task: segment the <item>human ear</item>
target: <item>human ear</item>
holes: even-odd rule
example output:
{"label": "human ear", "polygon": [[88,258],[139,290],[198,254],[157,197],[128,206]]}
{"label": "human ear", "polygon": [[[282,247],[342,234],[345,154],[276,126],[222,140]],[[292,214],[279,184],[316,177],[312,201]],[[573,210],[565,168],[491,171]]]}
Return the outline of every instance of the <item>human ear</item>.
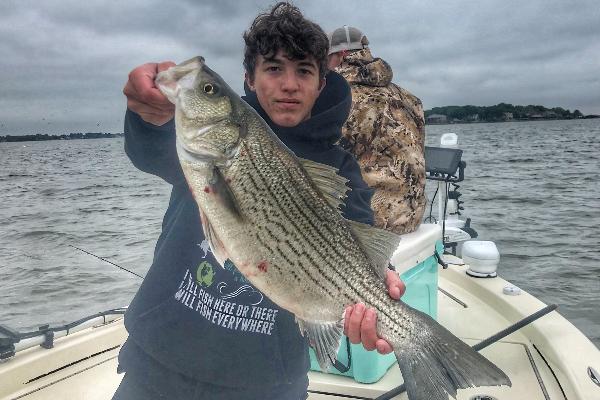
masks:
{"label": "human ear", "polygon": [[245,79],[246,83],[250,90],[254,92],[255,91],[254,80],[248,73],[247,71],[245,74]]}
{"label": "human ear", "polygon": [[326,80],[325,78],[321,78],[319,84],[318,90],[320,93],[325,86],[326,84]]}
{"label": "human ear", "polygon": [[328,68],[329,70],[333,70],[340,66],[342,62],[343,58],[343,56],[341,52],[337,52],[330,55],[329,54],[328,63]]}

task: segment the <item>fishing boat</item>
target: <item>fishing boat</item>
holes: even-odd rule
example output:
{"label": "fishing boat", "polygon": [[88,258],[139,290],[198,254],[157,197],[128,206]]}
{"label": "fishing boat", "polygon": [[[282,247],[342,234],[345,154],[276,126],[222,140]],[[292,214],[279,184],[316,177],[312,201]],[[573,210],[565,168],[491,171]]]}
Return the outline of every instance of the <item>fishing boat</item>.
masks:
{"label": "fishing boat", "polygon": [[[423,224],[414,232],[404,236],[391,261],[408,286],[403,301],[429,314],[453,333],[499,366],[511,378],[512,386],[471,388],[458,391],[457,400],[549,399],[588,400],[600,399],[600,350],[580,331],[557,311],[555,305],[546,305],[530,294],[500,277],[497,271],[499,255],[494,242],[476,240],[477,236],[469,221],[462,221],[457,216],[461,203],[458,192],[449,188],[464,179],[465,164],[461,159],[461,150],[456,147],[456,137],[444,135],[440,147],[426,147],[427,178],[437,183],[438,219]],[[117,372],[117,355],[127,336],[123,321],[124,308],[97,313],[60,327],[42,326],[36,331],[21,333],[0,324],[0,400],[39,400],[43,399],[106,400],[111,398],[122,378]],[[393,356],[382,356],[348,343],[341,345],[335,371],[320,372],[315,362],[310,373],[309,400],[370,399],[408,399],[402,387],[403,378]]]}

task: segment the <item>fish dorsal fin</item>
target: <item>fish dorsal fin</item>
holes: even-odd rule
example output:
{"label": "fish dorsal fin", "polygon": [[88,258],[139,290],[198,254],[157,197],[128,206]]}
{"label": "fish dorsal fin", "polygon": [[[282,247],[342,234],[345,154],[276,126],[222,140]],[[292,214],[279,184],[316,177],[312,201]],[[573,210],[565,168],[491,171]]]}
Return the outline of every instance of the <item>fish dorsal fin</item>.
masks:
{"label": "fish dorsal fin", "polygon": [[338,174],[338,170],[336,168],[309,160],[300,158],[300,162],[312,180],[324,196],[328,203],[338,210],[346,197],[346,193],[350,188],[345,184],[349,181]]}
{"label": "fish dorsal fin", "polygon": [[374,269],[381,278],[385,279],[389,262],[394,252],[397,248],[401,240],[400,236],[394,233],[365,224],[353,221],[347,220],[353,232],[361,247],[365,252]]}
{"label": "fish dorsal fin", "polygon": [[300,330],[303,335],[308,337],[310,346],[314,349],[318,363],[322,371],[326,372],[335,362],[340,345],[344,327],[344,320],[342,319],[333,322],[329,321],[309,321],[297,319]]}

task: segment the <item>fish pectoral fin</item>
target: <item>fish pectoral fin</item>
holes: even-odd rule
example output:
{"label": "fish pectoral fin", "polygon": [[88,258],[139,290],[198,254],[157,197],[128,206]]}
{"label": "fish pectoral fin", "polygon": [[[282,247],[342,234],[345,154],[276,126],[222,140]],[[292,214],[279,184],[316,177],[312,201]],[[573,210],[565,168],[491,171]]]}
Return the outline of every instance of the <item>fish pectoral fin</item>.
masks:
{"label": "fish pectoral fin", "polygon": [[214,257],[217,261],[223,268],[225,262],[229,257],[227,252],[222,242],[217,235],[214,229],[206,215],[200,209],[200,215],[203,229],[205,237],[208,242],[209,246]]}
{"label": "fish pectoral fin", "polygon": [[353,232],[361,247],[365,252],[375,271],[382,279],[385,279],[390,259],[397,248],[401,240],[400,236],[394,233],[365,224],[353,221],[347,220]]}
{"label": "fish pectoral fin", "polygon": [[344,327],[343,319],[338,321],[309,321],[297,319],[298,324],[302,334],[308,337],[310,346],[314,349],[318,363],[322,371],[325,372],[333,365],[336,359],[340,345]]}
{"label": "fish pectoral fin", "polygon": [[236,198],[223,174],[218,167],[214,167],[213,174],[209,182],[210,182],[209,190],[212,195],[216,196],[216,201],[226,208],[230,213],[241,221],[243,217],[237,204]]}
{"label": "fish pectoral fin", "polygon": [[300,158],[300,161],[305,170],[317,187],[322,193],[329,204],[339,210],[346,196],[346,192],[350,189],[346,184],[348,180],[338,174],[338,170],[336,168],[309,160]]}

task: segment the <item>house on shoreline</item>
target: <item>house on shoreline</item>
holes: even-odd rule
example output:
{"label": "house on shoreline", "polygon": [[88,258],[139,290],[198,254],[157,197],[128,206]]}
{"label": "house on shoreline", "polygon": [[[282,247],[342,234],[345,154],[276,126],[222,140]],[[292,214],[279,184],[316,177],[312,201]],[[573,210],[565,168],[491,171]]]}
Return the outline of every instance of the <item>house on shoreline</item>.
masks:
{"label": "house on shoreline", "polygon": [[432,114],[426,117],[426,123],[429,124],[447,124],[448,122],[448,118],[446,115],[438,114]]}

